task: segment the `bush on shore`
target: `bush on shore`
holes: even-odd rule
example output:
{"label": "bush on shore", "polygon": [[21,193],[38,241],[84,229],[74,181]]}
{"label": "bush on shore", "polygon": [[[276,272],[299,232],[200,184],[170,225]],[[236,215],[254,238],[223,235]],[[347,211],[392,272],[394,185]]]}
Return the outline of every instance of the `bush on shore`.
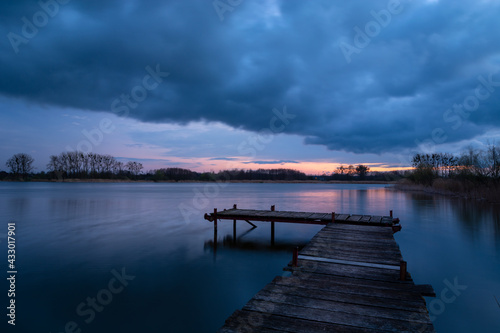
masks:
{"label": "bush on shore", "polygon": [[500,149],[494,145],[489,147],[486,151],[476,151],[470,148],[459,156],[455,156],[451,154],[416,154],[413,158],[413,163],[414,169],[403,182],[400,182],[397,187],[401,189],[414,189],[423,190],[429,192],[456,195],[464,197],[492,202],[500,202]]}

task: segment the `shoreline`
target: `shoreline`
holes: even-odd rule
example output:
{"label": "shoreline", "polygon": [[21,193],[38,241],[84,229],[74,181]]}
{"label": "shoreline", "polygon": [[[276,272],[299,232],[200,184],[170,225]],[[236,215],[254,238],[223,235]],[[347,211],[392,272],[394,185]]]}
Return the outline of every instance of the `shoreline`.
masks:
{"label": "shoreline", "polygon": [[427,186],[419,184],[414,184],[406,182],[397,182],[392,188],[392,189],[404,192],[418,192],[433,195],[439,195],[456,198],[479,202],[497,205],[500,204],[500,198],[495,200],[491,200],[491,196],[481,195],[481,192],[473,192],[475,191],[467,192],[463,192],[453,191],[441,188],[434,186]]}
{"label": "shoreline", "polygon": [[[217,183],[217,181],[207,181],[185,180],[176,181],[174,180],[160,180],[162,181],[147,180],[114,179],[66,179],[62,180],[54,179],[50,180],[44,179],[34,179],[27,181],[3,180],[0,182],[38,182],[61,183]],[[221,182],[238,183],[255,183],[278,184],[290,184],[294,183],[301,184],[366,184],[393,185],[397,184],[397,181],[355,181],[349,180],[345,181],[335,180],[330,181],[310,180],[289,180],[291,181],[283,180],[230,180]]]}

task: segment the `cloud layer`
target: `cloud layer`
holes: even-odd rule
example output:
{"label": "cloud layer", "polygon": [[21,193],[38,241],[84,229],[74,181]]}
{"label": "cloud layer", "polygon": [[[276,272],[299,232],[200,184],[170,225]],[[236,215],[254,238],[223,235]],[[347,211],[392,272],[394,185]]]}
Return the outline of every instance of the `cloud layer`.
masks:
{"label": "cloud layer", "polygon": [[[452,143],[476,137],[500,126],[500,36],[500,3],[492,1],[372,1],[368,4],[364,1],[244,1],[237,6],[214,8],[213,1],[55,1],[43,0],[45,11],[37,1],[2,2],[0,26],[0,94],[44,105],[110,112],[145,122],[186,124],[195,121],[220,122],[233,127],[257,132],[277,126],[283,133],[300,135],[309,144],[323,145],[332,150],[379,154],[433,144]],[[272,122],[275,107],[280,110],[285,106],[294,119]]]}

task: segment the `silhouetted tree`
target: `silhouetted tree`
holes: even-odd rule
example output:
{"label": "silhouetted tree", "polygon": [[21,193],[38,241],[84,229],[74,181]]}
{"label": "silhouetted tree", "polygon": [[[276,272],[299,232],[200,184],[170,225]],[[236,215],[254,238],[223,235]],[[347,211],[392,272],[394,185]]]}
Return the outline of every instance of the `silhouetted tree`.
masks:
{"label": "silhouetted tree", "polygon": [[10,159],[7,160],[6,165],[16,177],[21,176],[26,176],[33,171],[34,167],[33,166],[34,159],[30,155],[23,153],[13,155]]}
{"label": "silhouetted tree", "polygon": [[129,161],[126,165],[126,167],[132,175],[136,176],[137,177],[140,173],[143,168],[143,166],[141,163],[133,161]]}
{"label": "silhouetted tree", "polygon": [[362,179],[364,179],[366,175],[370,170],[371,169],[367,166],[360,164],[355,169],[357,173],[360,177]]}
{"label": "silhouetted tree", "polygon": [[344,172],[345,174],[347,168],[342,165],[341,165],[336,169],[335,173],[340,175],[344,175]]}
{"label": "silhouetted tree", "polygon": [[489,175],[494,178],[499,178],[500,176],[500,148],[495,146],[495,144],[491,144],[488,146],[487,153],[487,161],[490,167],[490,170]]}

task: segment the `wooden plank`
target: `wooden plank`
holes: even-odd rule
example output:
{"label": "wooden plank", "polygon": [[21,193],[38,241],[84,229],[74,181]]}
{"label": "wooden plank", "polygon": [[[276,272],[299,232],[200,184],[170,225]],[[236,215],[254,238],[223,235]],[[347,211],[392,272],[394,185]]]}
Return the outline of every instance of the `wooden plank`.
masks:
{"label": "wooden plank", "polygon": [[[332,263],[325,263],[306,260],[299,260],[298,263],[300,271],[305,272],[311,272],[321,274],[336,276],[352,277],[361,279],[385,281],[398,281],[400,277],[399,271],[395,271],[384,269],[365,267],[352,266]],[[407,280],[411,282],[411,276],[407,275]]]}
{"label": "wooden plank", "polygon": [[399,254],[396,256],[379,256],[373,253],[360,252],[358,253],[337,250],[326,253],[317,249],[313,247],[309,247],[306,249],[301,251],[300,253],[306,255],[316,257],[322,257],[331,259],[348,260],[365,262],[385,264],[394,265],[399,265],[402,258]]}
{"label": "wooden plank", "polygon": [[398,254],[397,256],[377,256],[376,254],[363,252],[356,253],[352,252],[336,250],[325,253],[325,251],[320,251],[313,247],[309,247],[306,249],[301,251],[300,253],[306,255],[316,257],[322,257],[330,259],[347,260],[366,262],[375,263],[385,264],[399,266],[402,256]]}
{"label": "wooden plank", "polygon": [[425,301],[421,296],[421,290],[411,283],[400,281],[391,282],[387,281],[373,281],[360,279],[349,277],[333,277],[320,274],[298,272],[291,277],[277,277],[271,282],[278,285],[290,286],[296,288],[305,288],[319,291],[375,297],[391,302],[395,300],[407,304],[413,304],[414,306],[425,305]]}
{"label": "wooden plank", "polygon": [[312,246],[317,244],[320,245],[324,244],[326,245],[330,245],[334,248],[343,248],[347,247],[351,244],[356,247],[373,248],[383,248],[387,250],[399,251],[399,247],[394,243],[389,240],[381,239],[369,238],[363,239],[362,237],[351,235],[326,235],[322,234],[315,238],[308,244]]}
{"label": "wooden plank", "polygon": [[352,313],[338,311],[334,308],[326,309],[310,308],[297,305],[284,304],[267,301],[255,300],[250,300],[243,309],[264,312],[269,312],[284,316],[329,323],[365,328],[397,332],[401,332],[407,330],[409,326],[416,328],[427,324],[419,322],[399,320],[395,319],[382,318],[375,316],[360,315]]}
{"label": "wooden plank", "polygon": [[327,258],[343,260],[363,261],[364,262],[378,264],[397,265],[401,262],[401,257],[397,258],[382,257],[370,255],[354,253],[347,254],[344,252],[334,252],[326,253],[317,251],[313,249],[311,250],[304,250],[300,251],[301,254],[313,256],[317,256],[321,253],[321,256]]}
{"label": "wooden plank", "polygon": [[346,333],[350,332],[357,333],[379,333],[379,330],[364,329],[351,326],[328,323],[317,321],[304,320],[299,318],[289,317],[260,312],[244,310],[238,310],[226,321],[226,325],[217,333],[266,332],[280,332],[301,333],[305,332],[310,333],[316,333],[335,332]]}
{"label": "wooden plank", "polygon": [[304,255],[300,255],[299,254],[298,259],[305,260],[309,260],[328,263],[333,263],[349,265],[356,266],[370,267],[375,268],[380,268],[394,270],[400,270],[399,266],[380,264],[369,263],[356,261],[346,260],[333,259],[321,257],[316,257]]}
{"label": "wooden plank", "polygon": [[400,252],[398,250],[400,249],[378,246],[365,246],[364,248],[362,244],[356,244],[351,247],[349,247],[350,242],[346,242],[347,246],[339,245],[337,241],[334,246],[327,243],[316,242],[308,245],[302,250],[310,252],[317,252],[319,256],[335,253],[339,254],[354,255],[361,255],[373,257],[388,258],[401,258]]}
{"label": "wooden plank", "polygon": [[268,217],[273,218],[271,217],[276,217],[280,216],[280,212],[276,211],[265,211],[264,213],[264,211],[262,212],[257,216],[262,217]]}
{"label": "wooden plank", "polygon": [[335,220],[338,221],[343,221],[347,220],[350,215],[348,214],[339,214],[337,215],[336,213]]}
{"label": "wooden plank", "polygon": [[295,212],[293,213],[289,213],[288,216],[289,218],[294,219],[306,219],[310,217],[310,216],[314,214],[315,213],[301,212]]}
{"label": "wooden plank", "polygon": [[330,221],[331,219],[331,213],[314,213],[308,218],[313,219],[321,220],[326,219]]}
{"label": "wooden plank", "polygon": [[[392,230],[381,232],[376,232],[368,231],[364,232],[356,230],[337,230],[329,228],[328,229],[326,225],[321,232],[315,236],[335,236],[337,235],[342,236],[346,236],[362,238],[377,239],[381,239],[390,240],[394,242]],[[345,225],[348,226],[348,224]]]}
{"label": "wooden plank", "polygon": [[371,216],[365,215],[359,220],[362,222],[369,222],[371,218]]}
{"label": "wooden plank", "polygon": [[382,222],[385,223],[389,224],[393,224],[393,218],[392,218],[388,216],[384,216],[383,218],[382,216]]}
{"label": "wooden plank", "polygon": [[220,216],[232,215],[243,216],[250,216],[256,211],[250,210],[230,209],[232,210],[221,211],[219,212],[218,210],[217,215]]}
{"label": "wooden plank", "polygon": [[372,216],[370,220],[370,223],[380,223],[382,219],[382,216]]}
{"label": "wooden plank", "polygon": [[392,229],[388,227],[373,226],[367,225],[354,225],[346,224],[348,225],[338,224],[329,224],[323,229],[326,230],[330,230],[347,231],[351,232],[352,231],[371,232],[380,233],[388,233],[388,232],[392,233]]}
{"label": "wooden plank", "polygon": [[308,297],[313,299],[317,299],[330,301],[343,302],[368,306],[374,306],[389,309],[394,309],[408,311],[412,311],[427,314],[428,312],[424,302],[405,302],[398,299],[393,299],[383,298],[362,294],[349,294],[349,297],[346,297],[346,293],[342,293],[329,290],[307,288],[299,285],[295,286],[285,285],[277,283],[270,283],[262,289],[259,293],[264,292],[286,295]]}
{"label": "wooden plank", "polygon": [[339,232],[337,233],[331,233],[327,231],[316,235],[311,241],[320,241],[318,240],[328,241],[332,242],[338,240],[346,240],[350,241],[354,243],[358,241],[363,242],[380,243],[380,245],[389,243],[394,244],[393,239],[387,236],[383,235],[370,234],[350,233]]}
{"label": "wooden plank", "polygon": [[351,221],[358,222],[363,217],[360,215],[352,215],[346,220]]}
{"label": "wooden plank", "polygon": [[372,237],[368,238],[364,238],[359,235],[347,234],[325,234],[317,235],[315,241],[323,240],[325,242],[330,242],[343,241],[352,243],[361,242],[368,243],[377,244],[381,246],[384,244],[388,246],[392,245],[395,243],[390,239],[376,238]]}
{"label": "wooden plank", "polygon": [[[318,237],[312,242],[306,245],[305,249],[315,248],[322,249],[328,252],[329,249],[333,250],[342,250],[349,251],[355,253],[358,251],[368,252],[369,251],[383,252],[383,254],[388,255],[399,255],[400,251],[399,247],[395,244],[393,244],[386,242],[367,241],[363,242],[355,242],[350,239],[340,238],[328,238]],[[373,254],[383,255],[381,254],[375,253]]]}
{"label": "wooden plank", "polygon": [[393,251],[387,251],[383,252],[384,250],[380,248],[372,248],[373,250],[368,249],[354,248],[354,247],[350,250],[347,248],[337,248],[315,245],[311,244],[300,251],[305,254],[318,257],[333,258],[338,258],[343,256],[347,258],[354,257],[364,257],[376,259],[378,258],[382,259],[391,260],[391,259],[398,260],[398,265],[402,257],[400,253]]}
{"label": "wooden plank", "polygon": [[252,298],[252,300],[259,301],[272,302],[276,304],[281,304],[293,306],[298,306],[313,309],[325,309],[362,316],[370,316],[389,319],[408,321],[414,321],[422,323],[431,323],[430,319],[427,315],[427,311],[408,311],[399,309],[395,306],[390,308],[374,306],[370,304],[349,303],[347,299],[339,300],[326,300],[322,298],[314,298],[309,295],[298,295],[289,293],[284,294],[263,289]]}

